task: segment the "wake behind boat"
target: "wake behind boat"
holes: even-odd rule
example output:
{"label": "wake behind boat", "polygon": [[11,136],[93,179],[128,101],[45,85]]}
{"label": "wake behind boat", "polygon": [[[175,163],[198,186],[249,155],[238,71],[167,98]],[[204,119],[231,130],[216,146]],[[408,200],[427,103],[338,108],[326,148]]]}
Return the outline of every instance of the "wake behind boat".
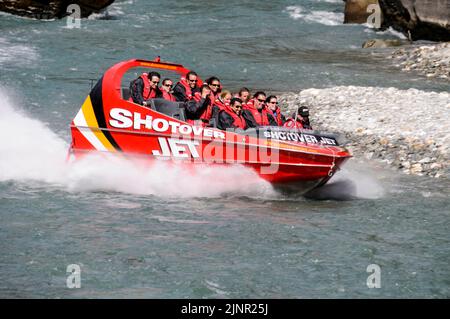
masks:
{"label": "wake behind boat", "polygon": [[124,156],[143,158],[151,162],[158,160],[170,160],[190,165],[204,164],[211,165],[241,165],[252,168],[264,179],[277,186],[288,188],[294,186],[300,193],[325,184],[352,155],[339,143],[336,135],[316,131],[270,126],[264,126],[245,130],[237,129],[219,130],[214,120],[205,126],[193,124],[187,121],[184,103],[174,102],[159,98],[150,99],[147,106],[138,105],[129,99],[130,91],[123,86],[130,71],[143,68],[147,71],[157,70],[161,72],[171,72],[183,77],[190,71],[179,64],[135,59],[118,63],[107,70],[90,92],[71,124],[72,141],[69,152],[77,158],[91,152],[112,153]]}

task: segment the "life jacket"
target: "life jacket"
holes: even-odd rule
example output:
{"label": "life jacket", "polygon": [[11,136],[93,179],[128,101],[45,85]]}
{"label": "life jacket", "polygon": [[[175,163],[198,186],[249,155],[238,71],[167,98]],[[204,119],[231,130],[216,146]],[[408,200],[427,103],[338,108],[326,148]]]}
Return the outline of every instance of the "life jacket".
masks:
{"label": "life jacket", "polygon": [[310,129],[311,131],[312,127],[309,125],[305,125],[300,121],[295,120],[292,118],[288,118],[284,125],[283,126],[288,128],[305,129]]}
{"label": "life jacket", "polygon": [[267,107],[267,112],[274,117],[275,121],[276,121],[278,126],[283,126],[283,123],[281,111],[279,107],[277,106],[276,110],[274,112],[268,108]]}
{"label": "life jacket", "polygon": [[[212,109],[211,105],[208,105],[207,107],[201,115],[199,119],[194,119],[196,120],[191,119],[187,119],[186,122],[191,125],[193,125],[205,127],[209,125],[209,120],[211,117]],[[198,103],[201,101],[202,97],[200,92],[195,92],[193,96],[191,96],[191,100],[193,100]]]}
{"label": "life jacket", "polygon": [[255,108],[253,99],[246,103],[244,109],[250,111],[258,125],[263,126],[268,126],[271,124],[270,123],[267,116],[268,114],[267,110],[264,108],[262,108],[261,112]]}
{"label": "life jacket", "polygon": [[214,105],[218,107],[220,109],[218,110],[223,110],[227,108],[231,104],[227,103],[226,103],[220,100],[221,99],[216,99],[214,103]]}
{"label": "life jacket", "polygon": [[288,118],[283,126],[289,128],[295,128],[302,129],[303,127],[302,123],[291,118]]}
{"label": "life jacket", "polygon": [[176,98],[170,93],[163,89],[160,89],[162,93],[162,98],[166,100],[176,102]]}
{"label": "life jacket", "polygon": [[[204,111],[200,116],[200,119],[206,124],[204,125],[208,125],[212,117],[213,105],[217,105],[217,102],[221,100],[217,99],[216,99],[215,95],[211,92],[209,98],[210,102]],[[201,99],[201,94],[195,94],[195,96],[200,96]]]}
{"label": "life jacket", "polygon": [[193,96],[192,95],[192,99],[196,101],[196,102],[200,102],[202,98],[201,93],[199,92],[195,92]]}
{"label": "life jacket", "polygon": [[233,111],[229,105],[226,105],[223,111],[230,115],[233,119],[234,120],[233,125],[238,128],[240,128],[244,130],[246,129],[246,124],[245,119],[241,116],[243,115],[238,115]]}
{"label": "life jacket", "polygon": [[150,80],[148,79],[148,75],[147,73],[143,73],[140,77],[143,81],[144,85],[143,90],[143,99],[146,100],[157,97],[156,96],[156,93],[157,91],[151,88],[150,84]]}
{"label": "life jacket", "polygon": [[243,108],[251,106],[253,104],[250,104],[250,100],[246,101],[248,102],[244,102],[243,100],[242,104]]}
{"label": "life jacket", "polygon": [[[147,73],[143,73],[139,78],[141,78],[143,82],[143,99],[144,101],[152,98],[156,98],[156,90],[153,90],[150,85],[150,80],[148,79],[148,75]],[[132,102],[133,102],[133,100],[131,96],[128,100]]]}
{"label": "life jacket", "polygon": [[186,78],[182,76],[180,79],[180,80],[181,81],[177,82],[183,86],[185,90],[186,98],[188,100],[192,99],[193,96],[191,87],[190,87],[188,82]]}

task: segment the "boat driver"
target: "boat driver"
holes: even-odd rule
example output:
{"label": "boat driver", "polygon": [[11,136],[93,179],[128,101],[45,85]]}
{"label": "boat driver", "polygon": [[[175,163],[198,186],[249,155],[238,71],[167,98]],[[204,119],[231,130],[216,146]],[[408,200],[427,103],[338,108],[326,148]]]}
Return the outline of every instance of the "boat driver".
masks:
{"label": "boat driver", "polygon": [[313,129],[311,125],[310,126],[309,113],[309,108],[306,106],[300,106],[297,110],[292,116],[292,117],[288,119],[284,125],[284,127],[293,128],[303,129],[307,129],[311,130]]}

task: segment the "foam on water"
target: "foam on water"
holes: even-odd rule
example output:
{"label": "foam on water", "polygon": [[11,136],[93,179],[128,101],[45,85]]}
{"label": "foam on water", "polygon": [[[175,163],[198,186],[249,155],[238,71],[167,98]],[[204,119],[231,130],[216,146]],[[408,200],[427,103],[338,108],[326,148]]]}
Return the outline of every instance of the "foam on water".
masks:
{"label": "foam on water", "polygon": [[36,61],[39,57],[38,53],[34,47],[23,44],[12,43],[7,39],[0,37],[0,65],[13,64],[31,64],[31,62]]}
{"label": "foam on water", "polygon": [[286,6],[286,11],[292,19],[297,20],[302,20],[306,22],[318,23],[324,25],[333,26],[342,25],[344,18],[344,14],[340,13],[325,11],[309,11],[305,9],[301,6]]}
{"label": "foam on water", "polygon": [[367,27],[368,28],[364,30],[364,32],[369,33],[375,33],[378,35],[388,35],[396,37],[403,40],[407,39],[407,38],[404,34],[400,32],[395,30],[391,27],[383,31],[378,31],[380,30],[375,29],[370,25],[366,23],[366,24],[363,25]]}
{"label": "foam on water", "polygon": [[375,199],[383,197],[385,195],[385,191],[383,187],[378,180],[374,177],[373,173],[370,168],[364,167],[356,167],[352,163],[348,163],[342,170],[337,173],[333,180],[330,181],[330,186],[334,183],[350,182],[354,185],[355,189],[354,196],[358,198],[371,199]]}

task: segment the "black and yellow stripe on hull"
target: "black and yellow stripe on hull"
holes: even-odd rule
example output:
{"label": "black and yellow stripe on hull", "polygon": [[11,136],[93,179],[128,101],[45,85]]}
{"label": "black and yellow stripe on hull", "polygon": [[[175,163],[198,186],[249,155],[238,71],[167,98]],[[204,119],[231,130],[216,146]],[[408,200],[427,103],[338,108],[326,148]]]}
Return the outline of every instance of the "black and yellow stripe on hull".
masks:
{"label": "black and yellow stripe on hull", "polygon": [[113,138],[108,130],[104,130],[107,128],[106,124],[106,120],[103,107],[102,88],[103,77],[97,83],[85,100],[80,110],[74,120],[74,124],[78,127],[83,135],[97,150],[114,152],[118,151],[122,151],[120,147]]}

